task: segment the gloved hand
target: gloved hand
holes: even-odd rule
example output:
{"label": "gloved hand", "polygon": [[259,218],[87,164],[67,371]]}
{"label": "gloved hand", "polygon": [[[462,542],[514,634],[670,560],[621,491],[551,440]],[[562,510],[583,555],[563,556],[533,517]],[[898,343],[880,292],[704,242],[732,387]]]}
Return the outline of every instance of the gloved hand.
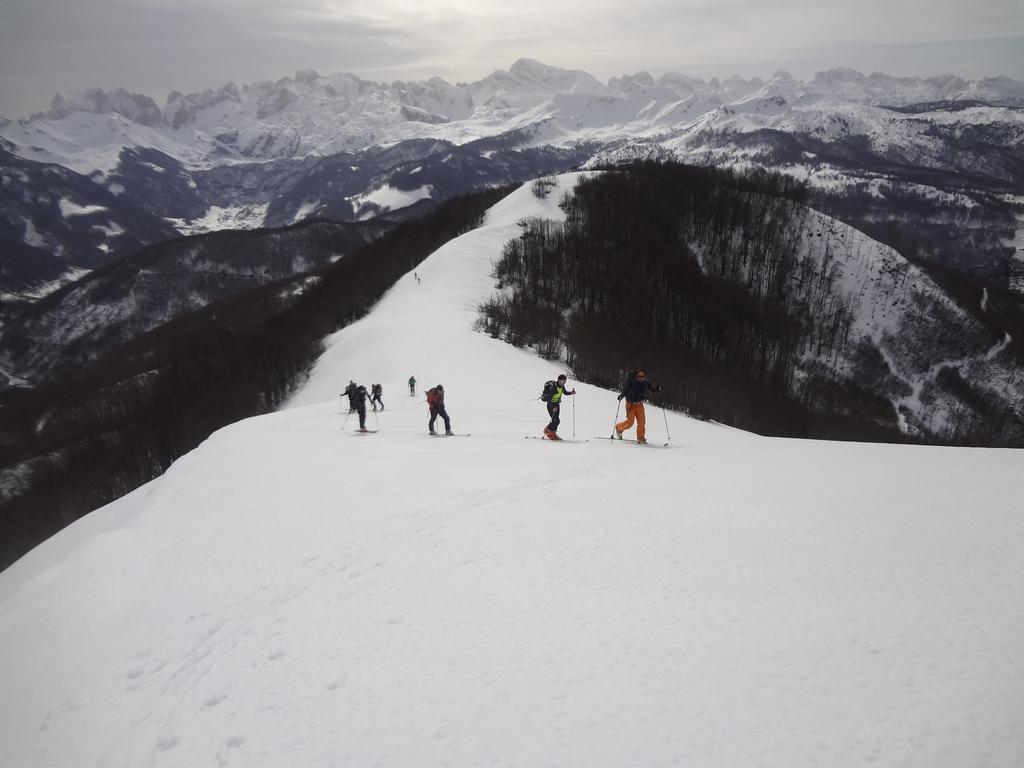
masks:
{"label": "gloved hand", "polygon": [[568,393],[574,395],[576,394],[576,390],[575,389]]}
{"label": "gloved hand", "polygon": [[626,395],[622,394],[619,394],[617,398],[617,400],[621,401],[624,397]]}

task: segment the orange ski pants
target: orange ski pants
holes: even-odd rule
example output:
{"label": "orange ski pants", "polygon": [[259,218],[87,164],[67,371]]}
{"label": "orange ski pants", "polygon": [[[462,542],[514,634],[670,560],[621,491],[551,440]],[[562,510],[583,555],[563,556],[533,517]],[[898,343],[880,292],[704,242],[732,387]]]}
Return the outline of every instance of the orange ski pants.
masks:
{"label": "orange ski pants", "polygon": [[616,424],[615,428],[617,432],[622,432],[632,427],[635,419],[637,427],[637,440],[645,440],[645,413],[643,401],[635,404],[626,400],[626,419]]}

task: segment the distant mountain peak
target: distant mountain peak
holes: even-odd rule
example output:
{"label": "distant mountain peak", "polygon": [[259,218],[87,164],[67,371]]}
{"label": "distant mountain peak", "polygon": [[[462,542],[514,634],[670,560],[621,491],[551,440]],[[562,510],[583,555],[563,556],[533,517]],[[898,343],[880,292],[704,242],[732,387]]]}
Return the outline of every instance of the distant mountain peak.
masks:
{"label": "distant mountain peak", "polygon": [[526,58],[520,58],[512,64],[509,71],[513,74],[526,79],[533,79],[541,82],[559,78],[570,71],[544,64],[536,59]]}
{"label": "distant mountain peak", "polygon": [[866,78],[862,73],[852,68],[840,67],[817,72],[814,78],[814,82],[819,83],[863,82]]}
{"label": "distant mountain peak", "polygon": [[141,125],[153,126],[161,123],[163,118],[161,110],[152,98],[143,94],[131,93],[123,89],[109,91],[99,88],[93,88],[80,91],[58,93],[53,97],[50,110],[44,114],[47,119],[58,120],[76,112],[88,112],[98,114],[117,113]]}

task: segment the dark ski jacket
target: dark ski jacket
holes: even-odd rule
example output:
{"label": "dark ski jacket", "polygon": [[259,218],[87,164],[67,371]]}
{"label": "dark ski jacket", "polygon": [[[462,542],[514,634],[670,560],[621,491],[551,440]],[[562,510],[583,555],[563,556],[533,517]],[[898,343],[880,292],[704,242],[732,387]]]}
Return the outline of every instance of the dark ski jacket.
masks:
{"label": "dark ski jacket", "polygon": [[619,399],[625,398],[629,403],[640,403],[645,401],[648,397],[650,392],[661,392],[663,387],[655,385],[648,379],[633,379],[624,386]]}
{"label": "dark ski jacket", "polygon": [[365,407],[365,403],[368,396],[365,386],[361,385],[350,384],[342,394],[349,397],[349,401],[350,409],[357,409],[361,407]]}

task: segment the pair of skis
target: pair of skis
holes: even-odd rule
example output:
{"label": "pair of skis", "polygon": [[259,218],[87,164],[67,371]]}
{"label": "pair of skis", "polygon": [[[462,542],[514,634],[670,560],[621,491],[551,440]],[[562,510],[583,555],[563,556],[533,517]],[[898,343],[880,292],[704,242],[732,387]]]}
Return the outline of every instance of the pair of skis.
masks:
{"label": "pair of skis", "polygon": [[[624,438],[613,436],[608,437],[600,436],[596,436],[592,439],[615,441],[654,448],[668,448],[672,445],[667,442],[659,445],[655,443],[643,442],[633,439]],[[529,435],[523,437],[526,439],[545,440],[543,441],[576,444],[589,442],[591,439],[572,439],[560,438],[557,440],[551,440],[545,436],[539,436]],[[427,437],[469,437],[472,433],[454,433],[449,435],[441,433],[433,434],[427,433]],[[375,434],[380,431],[376,429],[367,429],[365,430],[354,430],[353,435],[371,434]]]}
{"label": "pair of skis", "polygon": [[544,440],[550,442],[573,443],[583,443],[590,441],[587,439],[572,439],[560,438],[557,440],[552,440],[545,436],[537,436],[529,435],[524,437],[527,439]]}
{"label": "pair of skis", "polygon": [[594,439],[606,440],[614,442],[619,442],[654,448],[670,448],[672,443],[666,442],[662,444],[652,443],[645,441],[643,442],[633,439],[624,438],[614,435],[608,437],[596,436]]}
{"label": "pair of skis", "polygon": [[[440,433],[431,435],[428,432],[427,437],[469,437],[470,433],[456,433],[448,434]],[[354,430],[352,434],[354,435],[375,434],[380,431],[377,429],[367,429],[365,430]]]}

